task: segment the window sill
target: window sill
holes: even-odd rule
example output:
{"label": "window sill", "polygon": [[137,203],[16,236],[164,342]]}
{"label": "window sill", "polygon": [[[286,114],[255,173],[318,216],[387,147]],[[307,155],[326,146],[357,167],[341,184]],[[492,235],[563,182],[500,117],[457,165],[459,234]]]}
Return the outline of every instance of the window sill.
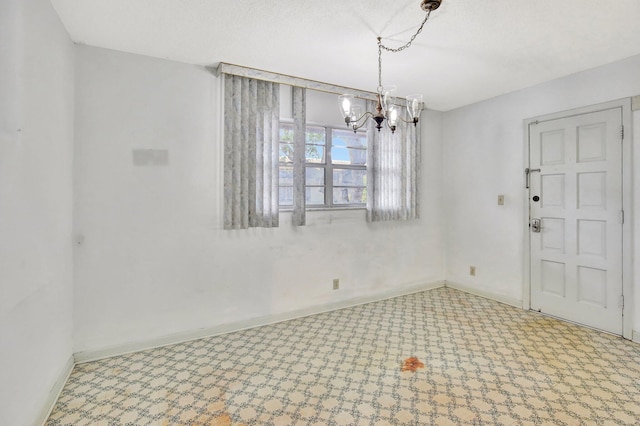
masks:
{"label": "window sill", "polygon": [[[306,208],[306,212],[313,212],[318,211],[316,212],[339,211],[353,211],[366,210],[366,206],[341,206],[339,207],[310,207]],[[294,210],[291,208],[279,208],[279,212],[290,213]]]}

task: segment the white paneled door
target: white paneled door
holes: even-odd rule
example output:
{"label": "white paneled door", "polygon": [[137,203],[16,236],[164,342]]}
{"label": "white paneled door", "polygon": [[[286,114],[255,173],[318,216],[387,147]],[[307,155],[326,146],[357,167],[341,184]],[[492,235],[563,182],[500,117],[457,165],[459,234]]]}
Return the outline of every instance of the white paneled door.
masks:
{"label": "white paneled door", "polygon": [[622,116],[621,107],[600,111],[529,123],[529,175],[530,237],[531,309],[617,334],[623,334],[622,305],[623,301],[622,244],[623,213],[622,207]]}

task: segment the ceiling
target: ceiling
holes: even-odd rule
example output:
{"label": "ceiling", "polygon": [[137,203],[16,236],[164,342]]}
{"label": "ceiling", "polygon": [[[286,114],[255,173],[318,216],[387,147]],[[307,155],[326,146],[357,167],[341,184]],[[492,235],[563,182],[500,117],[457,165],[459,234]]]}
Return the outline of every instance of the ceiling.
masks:
{"label": "ceiling", "polygon": [[[395,48],[408,41],[425,16],[418,0],[112,0],[51,0],[72,39],[78,43],[207,66],[225,62],[371,91],[377,87],[377,36],[382,36],[385,44]],[[640,0],[443,0],[442,6],[432,14],[424,30],[409,49],[399,53],[383,53],[383,84],[398,85],[398,95],[424,93],[427,108],[445,111],[539,83],[635,55],[640,53]]]}

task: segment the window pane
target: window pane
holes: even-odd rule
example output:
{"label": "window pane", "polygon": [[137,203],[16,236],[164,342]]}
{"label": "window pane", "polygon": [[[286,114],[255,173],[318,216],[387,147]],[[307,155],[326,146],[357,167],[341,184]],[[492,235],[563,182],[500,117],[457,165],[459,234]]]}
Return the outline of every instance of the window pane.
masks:
{"label": "window pane", "polygon": [[279,161],[282,162],[292,162],[293,160],[293,144],[290,144],[280,143],[279,150]]}
{"label": "window pane", "polygon": [[305,152],[306,162],[311,163],[325,163],[324,155],[325,151],[325,147],[317,145],[306,145]]}
{"label": "window pane", "polygon": [[355,133],[352,131],[348,130],[332,129],[332,142],[333,146],[337,147],[356,148],[362,148],[366,149],[367,145],[366,133],[359,132]]}
{"label": "window pane", "polygon": [[324,185],[325,181],[324,168],[314,167],[306,167],[306,185]]}
{"label": "window pane", "polygon": [[333,171],[333,186],[357,186],[364,187],[367,183],[366,179],[367,175],[366,170],[361,170],[341,169],[335,168]]}
{"label": "window pane", "polygon": [[310,205],[325,205],[324,196],[324,187],[306,187],[306,203]]}
{"label": "window pane", "polygon": [[307,126],[306,129],[306,143],[309,144],[321,145],[325,145],[326,138],[325,127]]}
{"label": "window pane", "polygon": [[293,167],[291,166],[282,166],[282,164],[279,168],[279,185],[282,186],[293,186]]}
{"label": "window pane", "polygon": [[281,186],[279,188],[279,205],[282,206],[292,206],[293,204],[293,187],[289,187]]}
{"label": "window pane", "polygon": [[279,136],[280,142],[293,143],[293,124],[281,123],[280,124]]}
{"label": "window pane", "polygon": [[332,164],[355,165],[366,165],[367,157],[367,152],[365,149],[361,149],[338,147],[333,146],[331,152],[332,160]]}
{"label": "window pane", "polygon": [[362,133],[353,133],[353,131],[333,129],[332,132],[332,149],[331,153],[332,157],[332,164],[366,165],[367,156],[366,151],[367,145],[366,134]]}
{"label": "window pane", "polygon": [[333,203],[336,205],[344,205],[365,204],[367,200],[366,188],[362,187],[363,188],[333,188]]}

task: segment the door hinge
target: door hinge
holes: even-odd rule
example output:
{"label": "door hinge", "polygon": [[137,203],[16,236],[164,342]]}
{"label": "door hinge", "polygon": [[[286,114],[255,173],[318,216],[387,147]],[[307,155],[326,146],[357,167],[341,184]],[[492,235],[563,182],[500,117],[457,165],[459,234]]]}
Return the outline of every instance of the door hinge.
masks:
{"label": "door hinge", "polygon": [[625,218],[624,210],[621,210],[620,213],[620,223],[623,224],[624,224]]}
{"label": "door hinge", "polygon": [[625,134],[624,129],[624,125],[621,125],[621,129],[620,133],[621,137],[621,140],[624,140],[624,136]]}
{"label": "door hinge", "polygon": [[619,307],[623,309],[624,307],[624,295],[620,295],[619,302]]}

